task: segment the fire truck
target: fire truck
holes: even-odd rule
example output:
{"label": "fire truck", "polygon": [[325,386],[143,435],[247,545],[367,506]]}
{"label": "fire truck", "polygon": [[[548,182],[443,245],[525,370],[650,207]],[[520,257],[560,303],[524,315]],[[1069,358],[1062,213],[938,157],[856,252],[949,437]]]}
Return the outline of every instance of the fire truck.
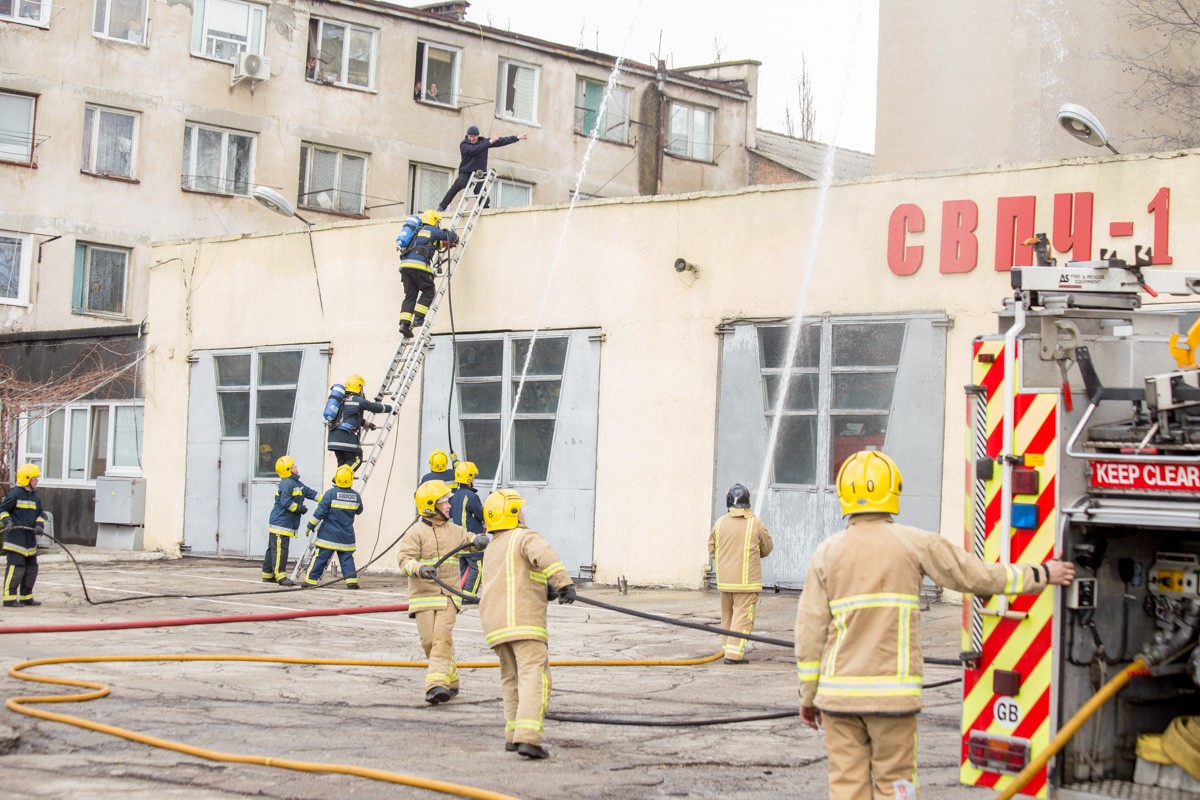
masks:
{"label": "fire truck", "polygon": [[994,789],[998,798],[1200,798],[1200,715],[1193,729],[1190,718],[1200,714],[1200,390],[1200,323],[1180,337],[1181,311],[1164,303],[1143,306],[1144,295],[1199,298],[1200,273],[1147,269],[1114,259],[1056,264],[1042,250],[1038,266],[1015,268],[997,333],[973,341],[971,382],[967,387],[966,548],[986,560],[999,563],[1041,562],[1057,555],[1076,562],[1077,581],[1062,590],[1015,597],[968,597],[964,601],[962,655],[964,675],[960,782]]}

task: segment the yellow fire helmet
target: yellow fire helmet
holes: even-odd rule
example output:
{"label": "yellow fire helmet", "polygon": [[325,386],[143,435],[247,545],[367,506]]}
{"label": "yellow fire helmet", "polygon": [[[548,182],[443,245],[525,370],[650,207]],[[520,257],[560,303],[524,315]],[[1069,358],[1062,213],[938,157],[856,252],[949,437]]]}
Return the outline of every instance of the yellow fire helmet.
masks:
{"label": "yellow fire helmet", "polygon": [[347,391],[358,394],[362,394],[364,387],[364,378],[358,374],[352,374],[345,380],[344,385]]}
{"label": "yellow fire helmet", "polygon": [[839,470],[836,481],[836,487],[843,515],[866,513],[898,514],[900,497],[902,490],[902,475],[896,463],[884,453],[876,451],[860,451],[848,457]]}
{"label": "yellow fire helmet", "polygon": [[275,461],[275,471],[280,478],[284,478],[289,476],[295,464],[294,458],[289,455],[284,455]]}
{"label": "yellow fire helmet", "polygon": [[494,491],[489,495],[484,504],[483,511],[485,526],[489,532],[496,532],[511,529],[518,526],[518,515],[525,503],[524,499],[517,491],[509,489]]}
{"label": "yellow fire helmet", "polygon": [[429,464],[431,472],[439,473],[445,471],[449,465],[449,457],[445,451],[438,449],[431,452],[429,459]]}
{"label": "yellow fire helmet", "polygon": [[418,487],[415,493],[415,502],[418,513],[423,517],[431,518],[437,515],[437,505],[444,499],[448,500],[451,494],[451,490],[447,483],[441,480],[431,480],[423,483]]}
{"label": "yellow fire helmet", "polygon": [[473,483],[474,479],[478,473],[478,469],[474,463],[469,461],[462,461],[456,466],[454,476],[455,481],[461,485],[469,485]]}
{"label": "yellow fire helmet", "polygon": [[18,486],[28,487],[33,479],[41,477],[41,471],[37,465],[31,463],[27,463],[18,468],[16,475],[16,482]]}
{"label": "yellow fire helmet", "polygon": [[439,224],[442,218],[441,214],[436,209],[428,209],[421,214],[421,220],[424,224],[436,226]]}
{"label": "yellow fire helmet", "polygon": [[337,468],[334,477],[334,486],[341,488],[351,488],[354,478],[354,474],[353,470],[349,465],[343,464]]}
{"label": "yellow fire helmet", "polygon": [[269,444],[265,443],[260,446],[260,454],[268,454],[273,453],[273,447]]}

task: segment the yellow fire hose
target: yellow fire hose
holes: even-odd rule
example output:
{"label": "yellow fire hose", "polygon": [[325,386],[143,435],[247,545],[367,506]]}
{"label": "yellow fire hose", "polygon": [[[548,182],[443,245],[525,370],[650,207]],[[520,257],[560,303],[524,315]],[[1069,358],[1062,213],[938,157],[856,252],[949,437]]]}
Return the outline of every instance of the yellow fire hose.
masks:
{"label": "yellow fire hose", "polygon": [[[330,763],[309,762],[265,756],[219,752],[73,716],[28,707],[33,704],[84,702],[108,696],[110,688],[103,683],[30,674],[24,671],[35,667],[58,664],[122,662],[243,662],[335,666],[357,666],[399,668],[425,668],[428,662],[217,654],[183,654],[179,655],[129,655],[60,657],[31,660],[12,665],[8,675],[19,680],[80,688],[90,691],[74,694],[12,697],[6,701],[6,708],[16,713],[73,726],[212,761],[258,765],[305,772],[352,775],[378,781],[401,784],[445,794],[481,800],[518,800],[510,795],[439,780],[422,778],[372,768]],[[550,665],[565,667],[600,666],[692,666],[712,662],[722,657],[722,652],[701,658],[628,660],[575,659],[551,660]],[[499,662],[459,662],[458,668],[497,668]]]}
{"label": "yellow fire hose", "polygon": [[1021,771],[1007,788],[996,795],[995,800],[1010,800],[1048,763],[1049,759],[1059,752],[1089,718],[1130,681],[1134,674],[1146,668],[1144,660],[1138,657],[1097,691],[1061,729],[1045,750],[1040,753]]}

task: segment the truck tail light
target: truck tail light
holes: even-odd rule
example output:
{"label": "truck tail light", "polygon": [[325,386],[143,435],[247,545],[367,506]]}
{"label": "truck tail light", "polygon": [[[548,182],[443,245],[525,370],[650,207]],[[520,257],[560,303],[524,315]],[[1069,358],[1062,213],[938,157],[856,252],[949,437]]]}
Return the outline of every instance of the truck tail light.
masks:
{"label": "truck tail light", "polygon": [[1030,744],[1028,739],[1005,736],[976,730],[970,732],[968,740],[968,758],[971,764],[981,770],[1009,774],[1017,774],[1028,764]]}

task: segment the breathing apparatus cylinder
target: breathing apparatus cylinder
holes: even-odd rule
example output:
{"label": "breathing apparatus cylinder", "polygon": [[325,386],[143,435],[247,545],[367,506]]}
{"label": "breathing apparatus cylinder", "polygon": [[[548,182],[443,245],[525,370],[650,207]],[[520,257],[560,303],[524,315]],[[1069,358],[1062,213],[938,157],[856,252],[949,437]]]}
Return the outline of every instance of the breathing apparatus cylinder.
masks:
{"label": "breathing apparatus cylinder", "polygon": [[346,394],[346,390],[343,384],[334,384],[330,390],[330,394],[323,411],[323,418],[325,419],[327,426],[332,427],[338,415],[342,401]]}

